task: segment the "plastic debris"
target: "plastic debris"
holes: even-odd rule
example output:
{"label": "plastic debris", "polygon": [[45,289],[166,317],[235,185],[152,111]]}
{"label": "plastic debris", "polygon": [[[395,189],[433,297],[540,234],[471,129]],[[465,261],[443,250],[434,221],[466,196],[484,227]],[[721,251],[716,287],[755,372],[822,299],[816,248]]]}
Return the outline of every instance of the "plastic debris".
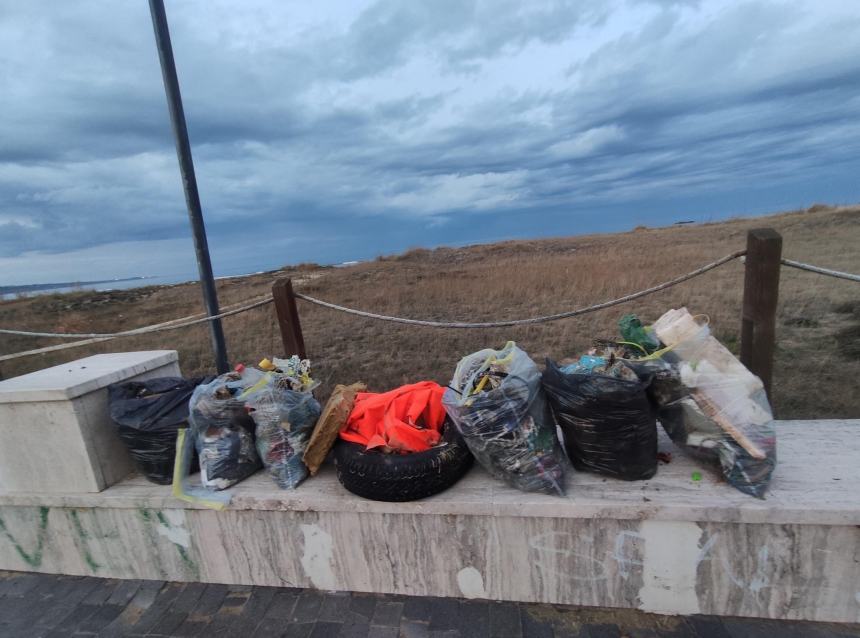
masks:
{"label": "plastic debris", "polygon": [[561,368],[561,371],[566,374],[591,372],[596,368],[604,367],[606,364],[606,358],[593,355],[583,355],[577,362],[565,366]]}
{"label": "plastic debris", "polygon": [[320,413],[320,406],[311,393],[317,384],[310,376],[310,362],[295,355],[287,359],[269,358],[260,361],[266,371],[238,364],[234,371],[220,376],[208,384],[198,387],[191,399],[191,433],[199,456],[201,484],[206,488],[223,490],[251,475],[263,464],[274,481],[282,488],[294,488],[307,476],[307,469],[301,459],[315,423]]}
{"label": "plastic debris", "polygon": [[660,339],[654,334],[653,330],[646,328],[635,314],[629,314],[621,317],[618,323],[620,332],[625,342],[634,344],[640,347],[645,354],[650,354],[656,351],[660,348]]}
{"label": "plastic debris", "polygon": [[321,411],[320,405],[310,392],[317,385],[310,377],[310,365],[308,361],[293,357],[286,360],[272,359],[272,369],[264,373],[258,382],[244,390],[239,396],[255,425],[256,445],[257,451],[269,475],[278,486],[284,489],[294,488],[308,476],[308,470],[302,459],[310,437]]}
{"label": "plastic debris", "polygon": [[222,510],[230,503],[232,496],[228,490],[222,491],[214,491],[201,485],[192,484],[189,478],[192,468],[197,462],[197,456],[195,448],[195,438],[190,429],[181,429],[177,431],[176,454],[172,484],[172,495],[181,500],[217,510]]}
{"label": "plastic debris", "polygon": [[524,491],[564,494],[564,457],[557,440],[554,423],[542,388],[540,372],[534,362],[510,340],[501,350],[485,349],[465,357],[458,363],[450,385],[443,397],[444,406],[474,456],[492,475]]}

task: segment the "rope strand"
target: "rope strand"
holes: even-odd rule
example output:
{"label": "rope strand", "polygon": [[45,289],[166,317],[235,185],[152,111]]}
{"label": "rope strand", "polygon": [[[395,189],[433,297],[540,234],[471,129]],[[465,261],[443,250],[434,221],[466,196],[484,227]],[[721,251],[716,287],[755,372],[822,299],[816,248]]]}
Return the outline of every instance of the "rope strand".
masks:
{"label": "rope strand", "polygon": [[679,284],[716,268],[746,254],[745,249],[735,252],[684,275],[644,290],[615,299],[571,311],[525,319],[509,320],[490,322],[448,322],[421,320],[378,314],[349,308],[328,302],[323,301],[301,293],[294,293],[296,297],[314,304],[358,316],[403,324],[442,328],[466,329],[477,328],[492,328],[543,323],[569,318],[600,310],[631,301]]}
{"label": "rope strand", "polygon": [[[295,297],[319,306],[361,317],[404,324],[439,328],[468,329],[494,328],[545,323],[578,316],[615,306],[661,291],[689,280],[745,255],[746,250],[739,250],[690,272],[652,287],[611,300],[570,311],[530,318],[487,322],[450,322],[423,320],[384,315],[355,309],[324,301],[303,293],[295,292]],[[76,342],[51,346],[0,356],[1,361],[77,347],[121,337],[141,335],[184,328],[235,315],[270,303],[274,300],[270,294],[251,301],[225,307],[229,309],[214,316],[202,316],[198,314],[140,328],[114,333],[55,333],[0,329],[0,334],[7,334],[31,337],[69,339],[84,339]],[[782,258],[783,265],[845,280],[860,282],[860,275],[828,269]]]}
{"label": "rope strand", "polygon": [[816,273],[837,278],[845,279],[851,281],[860,282],[860,275],[818,267],[800,262],[787,259],[782,259],[781,264],[798,269]]}
{"label": "rope strand", "polygon": [[21,336],[51,338],[94,339],[104,339],[139,335],[157,332],[173,330],[211,321],[241,313],[272,302],[271,294],[235,309],[223,312],[217,315],[209,316],[178,323],[165,322],[172,325],[158,324],[130,330],[113,333],[59,333],[37,332],[4,329],[0,329],[0,334],[8,334]]}

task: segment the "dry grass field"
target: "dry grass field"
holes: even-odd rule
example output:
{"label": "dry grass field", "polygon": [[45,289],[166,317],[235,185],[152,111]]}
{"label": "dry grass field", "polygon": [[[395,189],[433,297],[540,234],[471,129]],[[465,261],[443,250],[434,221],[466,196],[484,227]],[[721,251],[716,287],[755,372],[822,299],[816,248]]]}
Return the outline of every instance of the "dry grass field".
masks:
{"label": "dry grass field", "polygon": [[[276,276],[293,276],[297,289],[326,300],[379,313],[430,319],[475,321],[526,317],[559,312],[614,298],[672,278],[745,246],[748,228],[771,226],[784,236],[784,257],[842,270],[860,272],[860,207],[818,208],[760,218],[544,240],[510,242],[461,248],[418,249],[341,269],[303,265],[264,275],[219,281],[221,306],[266,294]],[[334,384],[363,380],[376,390],[427,378],[447,383],[458,359],[469,352],[515,339],[541,365],[545,357],[567,358],[585,350],[593,338],[615,336],[618,317],[632,311],[648,322],[669,308],[683,306],[710,316],[714,333],[737,353],[744,265],[736,261],[674,288],[625,305],[579,317],[542,325],[490,330],[447,330],[399,325],[348,316],[298,301],[306,342],[324,399]],[[783,267],[780,291],[777,358],[774,379],[774,409],[779,418],[860,417],[860,285]],[[33,330],[77,332],[112,332],[202,312],[202,304],[196,283],[113,292],[81,292],[0,302],[0,326]],[[181,368],[189,375],[213,370],[206,327],[192,328],[118,340],[0,363],[0,373],[5,378],[99,352],[164,348],[179,350]],[[224,320],[231,361],[253,363],[266,356],[283,354],[271,304]],[[0,335],[0,353],[10,353],[52,344],[57,340],[10,337]]]}

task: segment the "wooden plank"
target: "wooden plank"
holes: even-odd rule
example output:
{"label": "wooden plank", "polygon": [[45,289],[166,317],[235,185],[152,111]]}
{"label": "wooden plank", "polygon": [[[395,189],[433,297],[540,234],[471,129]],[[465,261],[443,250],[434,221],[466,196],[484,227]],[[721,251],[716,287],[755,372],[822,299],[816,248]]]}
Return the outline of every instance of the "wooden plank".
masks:
{"label": "wooden plank", "polygon": [[770,398],[773,370],[773,359],[775,347],[776,313],[777,308],[782,246],[782,237],[774,229],[765,228],[749,230],[747,238],[747,250],[745,270],[741,336],[741,361],[747,368],[761,379]]}
{"label": "wooden plank", "polygon": [[284,356],[288,357],[295,354],[299,355],[303,359],[307,357],[296,303],[290,278],[283,278],[276,281],[272,288],[273,297],[284,349]]}

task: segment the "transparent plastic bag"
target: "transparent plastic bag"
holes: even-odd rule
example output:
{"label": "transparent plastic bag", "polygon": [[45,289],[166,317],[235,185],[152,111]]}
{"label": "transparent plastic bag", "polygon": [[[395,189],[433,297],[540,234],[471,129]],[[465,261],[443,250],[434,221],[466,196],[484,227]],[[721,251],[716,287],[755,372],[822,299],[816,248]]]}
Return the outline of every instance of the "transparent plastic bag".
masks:
{"label": "transparent plastic bag", "polygon": [[260,381],[265,373],[252,368],[245,368],[240,371],[225,373],[208,384],[198,386],[191,397],[189,418],[192,434],[199,459],[201,483],[204,487],[219,490],[229,487],[253,474],[262,466],[255,445],[255,423],[246,410],[244,400],[239,397],[247,389]]}
{"label": "transparent plastic bag", "polygon": [[240,395],[255,425],[257,451],[270,476],[279,487],[286,489],[294,488],[307,477],[308,471],[302,457],[321,411],[320,405],[309,391],[295,391],[291,387],[300,387],[291,376],[268,371],[256,385]]}
{"label": "transparent plastic bag", "polygon": [[463,358],[458,364],[450,385],[443,395],[443,405],[474,456],[494,476],[523,491],[564,494],[564,457],[558,442],[554,424],[541,384],[541,374],[534,362],[511,341],[501,350],[485,349]]}
{"label": "transparent plastic bag", "polygon": [[686,309],[667,311],[651,328],[668,348],[660,357],[672,368],[672,374],[660,373],[655,377],[650,394],[658,408],[658,418],[672,440],[699,459],[718,463],[727,481],[741,491],[757,497],[763,497],[776,464],[776,442],[772,412],[761,381],[741,364],[710,332],[708,325],[690,314]]}
{"label": "transparent plastic bag", "polygon": [[548,399],[564,436],[564,441],[568,456],[576,469],[595,472],[627,480],[644,480],[652,477],[657,471],[657,434],[655,414],[646,392],[648,382],[637,379],[635,373],[627,368],[632,379],[618,378],[585,366],[569,372],[547,358],[543,381]]}

